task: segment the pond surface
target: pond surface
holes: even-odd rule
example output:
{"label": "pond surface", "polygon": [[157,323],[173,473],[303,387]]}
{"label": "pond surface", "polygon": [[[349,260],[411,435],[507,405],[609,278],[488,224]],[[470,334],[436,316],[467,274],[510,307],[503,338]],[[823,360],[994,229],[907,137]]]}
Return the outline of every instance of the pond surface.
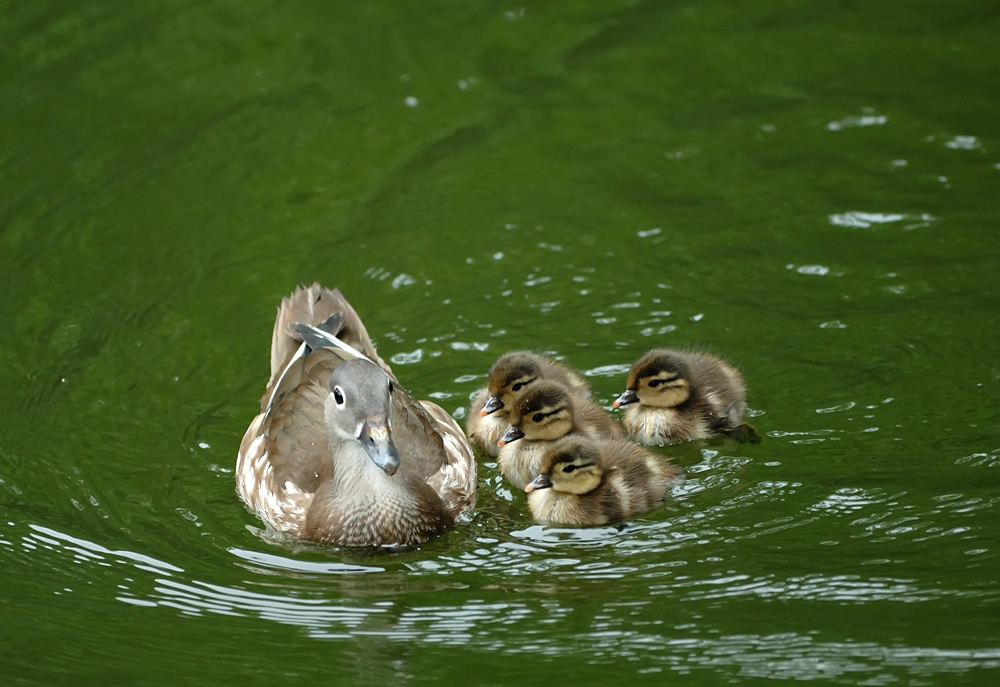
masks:
{"label": "pond surface", "polygon": [[[3,3],[0,15],[0,323],[0,659],[6,684],[494,684],[767,684],[793,679],[845,685],[994,685],[1000,674],[1000,366],[997,362],[1000,168],[999,13],[994,2],[886,4],[784,0],[739,8],[726,2],[409,3],[76,2]],[[663,450],[687,473],[663,509],[618,527],[575,530],[538,527],[484,458],[473,521],[413,551],[377,556],[271,540],[234,494],[235,453],[267,378],[271,325],[279,298],[313,279],[344,290],[405,385],[459,417],[494,359],[511,348],[544,350],[585,373],[605,407],[622,391],[625,369],[643,351],[662,346],[708,349],[740,365],[761,444],[718,438]]]}

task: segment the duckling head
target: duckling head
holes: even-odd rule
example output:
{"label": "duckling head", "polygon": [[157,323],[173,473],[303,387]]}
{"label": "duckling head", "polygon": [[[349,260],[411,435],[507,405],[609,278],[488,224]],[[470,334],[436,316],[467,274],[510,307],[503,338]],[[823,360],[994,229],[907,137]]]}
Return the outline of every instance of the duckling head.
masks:
{"label": "duckling head", "polygon": [[572,398],[565,386],[556,382],[545,380],[538,381],[525,391],[509,411],[511,426],[497,443],[501,446],[521,438],[532,440],[549,441],[557,439],[572,431],[574,419]]}
{"label": "duckling head", "polygon": [[539,475],[524,488],[527,493],[540,489],[550,488],[555,491],[579,495],[591,492],[601,484],[605,470],[600,452],[593,441],[582,437],[570,436],[557,441],[543,455]]}
{"label": "duckling head", "polygon": [[382,369],[370,361],[359,359],[346,360],[336,367],[330,377],[330,391],[323,405],[329,432],[340,441],[347,443],[358,442],[376,466],[390,476],[394,474],[400,465],[400,458],[391,436],[389,421],[393,383]]}
{"label": "duckling head", "polygon": [[505,407],[510,408],[522,394],[530,384],[540,378],[543,372],[537,355],[527,351],[514,351],[499,357],[490,370],[487,383],[488,397],[480,413],[483,417]]}
{"label": "duckling head", "polygon": [[687,365],[682,358],[673,352],[661,349],[651,351],[639,359],[632,367],[628,376],[627,389],[612,403],[615,408],[628,404],[638,402],[651,407],[673,408],[687,401],[691,393],[690,374]]}

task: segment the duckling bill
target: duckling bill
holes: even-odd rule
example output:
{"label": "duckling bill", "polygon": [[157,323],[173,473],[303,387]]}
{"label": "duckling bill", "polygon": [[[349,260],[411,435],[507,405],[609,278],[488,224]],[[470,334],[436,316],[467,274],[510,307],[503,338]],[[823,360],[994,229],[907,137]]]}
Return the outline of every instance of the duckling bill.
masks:
{"label": "duckling bill", "polygon": [[430,401],[418,401],[404,389],[376,351],[360,318],[340,292],[316,284],[299,289],[281,302],[272,337],[271,377],[261,402],[261,411],[248,428],[240,447],[236,471],[237,491],[249,509],[274,530],[305,539],[345,546],[359,547],[416,545],[454,525],[457,517],[476,503],[476,465],[470,444],[451,416]]}
{"label": "duckling bill", "polygon": [[594,526],[625,519],[653,510],[663,505],[669,488],[679,476],[679,470],[664,459],[626,440],[593,440],[580,436],[568,436],[550,444],[540,462],[538,475],[524,487],[533,518],[537,521],[570,526]]}
{"label": "duckling bill", "polygon": [[705,353],[685,352],[667,349],[656,349],[639,358],[631,368],[626,389],[613,404],[615,408],[627,406],[623,420],[628,437],[641,444],[650,445],[674,444],[731,432],[742,425],[746,411],[745,388],[742,376],[735,368],[717,357]]}

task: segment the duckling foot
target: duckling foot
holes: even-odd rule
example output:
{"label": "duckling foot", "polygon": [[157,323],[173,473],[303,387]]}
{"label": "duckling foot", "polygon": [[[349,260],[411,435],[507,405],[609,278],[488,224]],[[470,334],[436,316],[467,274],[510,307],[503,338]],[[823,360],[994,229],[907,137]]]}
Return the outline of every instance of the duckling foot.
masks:
{"label": "duckling foot", "polygon": [[738,427],[722,432],[740,443],[761,444],[763,440],[762,436],[753,426],[748,423],[744,423]]}

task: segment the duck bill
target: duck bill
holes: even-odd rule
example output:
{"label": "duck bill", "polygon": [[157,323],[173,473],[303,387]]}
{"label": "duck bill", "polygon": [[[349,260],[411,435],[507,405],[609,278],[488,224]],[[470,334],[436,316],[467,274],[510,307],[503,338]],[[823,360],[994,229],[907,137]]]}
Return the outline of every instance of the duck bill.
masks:
{"label": "duck bill", "polygon": [[376,420],[368,420],[362,426],[358,439],[373,462],[388,475],[394,475],[400,464],[400,457],[390,435],[387,419],[383,418]]}
{"label": "duck bill", "polygon": [[532,481],[525,486],[523,490],[527,493],[530,493],[536,490],[551,488],[552,484],[549,477],[546,475],[539,475]]}
{"label": "duck bill", "polygon": [[500,438],[497,443],[498,446],[503,446],[524,437],[524,433],[515,426],[511,426]]}
{"label": "duck bill", "polygon": [[616,408],[639,401],[639,398],[634,390],[629,389],[620,395],[613,403],[613,407]]}
{"label": "duck bill", "polygon": [[484,417],[503,408],[504,406],[503,402],[496,396],[489,396],[479,414]]}

